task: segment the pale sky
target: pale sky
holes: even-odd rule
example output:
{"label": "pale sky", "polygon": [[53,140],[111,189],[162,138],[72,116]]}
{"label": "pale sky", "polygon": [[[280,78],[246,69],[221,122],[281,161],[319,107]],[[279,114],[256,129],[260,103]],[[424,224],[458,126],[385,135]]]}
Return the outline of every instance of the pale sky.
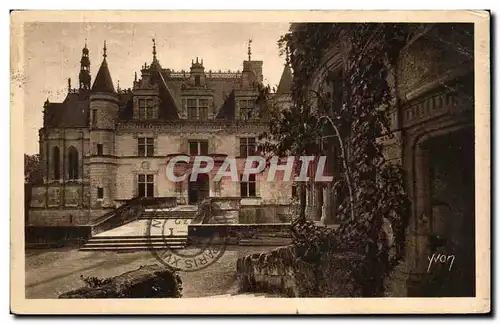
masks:
{"label": "pale sky", "polygon": [[24,67],[25,101],[24,125],[25,129],[25,152],[29,154],[38,153],[38,131],[42,126],[43,103],[48,97],[50,102],[61,102],[67,94],[67,79],[71,78],[73,88],[77,88],[81,53],[86,38],[90,54],[92,82],[102,61],[103,41],[107,42],[107,61],[115,87],[119,79],[121,89],[132,87],[135,70],[140,75],[141,65],[152,62],[152,37],[156,38],[157,55],[162,67],[177,70],[189,70],[193,58],[203,58],[205,70],[242,70],[242,63],[247,57],[247,49],[248,39],[252,39],[252,60],[264,60],[263,68],[264,82],[273,86],[278,84],[285,61],[279,54],[277,39],[288,31],[289,23],[34,23],[25,25],[25,63]]}

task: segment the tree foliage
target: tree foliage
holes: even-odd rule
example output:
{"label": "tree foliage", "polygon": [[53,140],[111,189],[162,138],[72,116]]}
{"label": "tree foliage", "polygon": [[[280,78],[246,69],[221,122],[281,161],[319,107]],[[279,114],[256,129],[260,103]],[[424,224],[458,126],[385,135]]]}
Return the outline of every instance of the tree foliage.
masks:
{"label": "tree foliage", "polygon": [[[341,157],[345,166],[345,175],[336,184],[352,189],[339,206],[336,212],[342,223],[338,231],[315,227],[313,222],[302,218],[294,221],[294,242],[305,258],[312,259],[323,251],[340,250],[355,250],[380,265],[378,274],[382,277],[390,272],[404,254],[405,229],[409,212],[409,201],[405,191],[404,174],[400,166],[389,163],[384,158],[383,147],[379,140],[383,136],[392,136],[387,116],[392,104],[391,90],[387,80],[391,68],[396,63],[399,52],[417,28],[407,24],[371,24],[367,23],[345,24],[301,24],[293,26],[291,31],[282,37],[278,42],[283,52],[287,52],[293,72],[292,96],[293,102],[289,110],[282,111],[272,123],[270,132],[263,137],[274,143],[267,147],[279,154],[286,152],[294,154],[323,154],[325,148],[337,140],[344,148]],[[340,62],[335,69],[324,71],[325,78],[318,74],[326,52],[331,50],[340,52]],[[331,75],[338,79],[333,93],[324,89],[331,89]],[[314,79],[322,79],[315,90],[311,88]]]}
{"label": "tree foliage", "polygon": [[40,163],[40,159],[39,154],[29,155],[24,153],[24,164],[25,184],[31,184],[35,185],[43,183],[43,176]]}

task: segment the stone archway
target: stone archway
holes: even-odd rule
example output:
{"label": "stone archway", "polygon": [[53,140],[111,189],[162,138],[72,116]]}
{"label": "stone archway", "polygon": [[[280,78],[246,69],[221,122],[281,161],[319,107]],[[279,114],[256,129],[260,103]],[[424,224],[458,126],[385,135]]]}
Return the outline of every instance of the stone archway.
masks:
{"label": "stone archway", "polygon": [[[414,190],[412,195],[414,204],[414,247],[416,252],[410,260],[411,272],[419,277],[417,286],[410,295],[415,295],[432,297],[457,296],[475,296],[475,190],[474,131],[473,127],[460,126],[453,128],[446,128],[426,134],[419,139],[415,146],[413,176]],[[453,266],[448,261],[446,265],[433,263],[428,266],[433,255],[455,256]]]}

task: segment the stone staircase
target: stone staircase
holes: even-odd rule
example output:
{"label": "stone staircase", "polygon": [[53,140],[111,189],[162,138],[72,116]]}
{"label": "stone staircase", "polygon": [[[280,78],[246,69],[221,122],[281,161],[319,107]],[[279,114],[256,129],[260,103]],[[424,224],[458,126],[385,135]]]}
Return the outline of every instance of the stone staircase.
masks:
{"label": "stone staircase", "polygon": [[[107,231],[98,234],[92,237],[80,250],[83,251],[107,251],[128,252],[146,250],[182,249],[187,245],[188,237],[188,225],[196,214],[196,206],[181,206],[183,207],[167,208],[163,209],[145,208],[137,220]],[[158,224],[157,226],[151,226],[152,222]]]}
{"label": "stone staircase", "polygon": [[[198,209],[188,208],[187,209],[184,205],[182,209],[178,207],[174,209],[145,209],[139,219],[193,219],[196,215]],[[195,206],[192,207],[196,208]]]}
{"label": "stone staircase", "polygon": [[124,252],[129,251],[154,250],[177,249],[181,249],[185,247],[187,243],[187,234],[185,235],[181,235],[169,237],[155,236],[148,237],[144,236],[143,237],[135,236],[124,236],[120,237],[114,236],[104,236],[92,238],[79,250],[82,251],[120,251]]}

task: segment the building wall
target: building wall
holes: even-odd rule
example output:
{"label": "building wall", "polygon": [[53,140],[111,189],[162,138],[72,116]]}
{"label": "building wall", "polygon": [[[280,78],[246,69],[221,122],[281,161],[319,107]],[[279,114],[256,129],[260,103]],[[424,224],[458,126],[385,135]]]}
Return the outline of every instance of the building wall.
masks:
{"label": "building wall", "polygon": [[[462,48],[456,49],[457,42],[448,37],[454,33],[442,32],[442,28],[450,28],[442,25],[428,29],[410,42],[402,51],[396,66],[392,67],[388,80],[396,99],[389,115],[393,136],[386,136],[379,139],[384,145],[384,155],[389,162],[402,165],[407,175],[407,188],[412,204],[411,220],[407,230],[407,256],[405,262],[399,266],[387,284],[389,293],[395,296],[417,295],[421,293],[418,287],[425,280],[430,250],[428,236],[431,232],[420,216],[429,214],[430,196],[427,186],[429,166],[425,164],[425,151],[422,151],[422,143],[431,138],[453,133],[473,125],[474,95],[473,96],[474,72],[473,56]],[[327,72],[342,67],[342,52],[340,46],[332,46],[331,50],[325,55],[310,85],[316,90]],[[313,218],[316,208],[314,191],[309,194],[308,206]]]}
{"label": "building wall", "polygon": [[[240,120],[240,100],[255,100],[258,94],[249,81],[255,80],[262,81],[262,61],[244,61],[245,72],[204,71],[203,60],[192,62],[190,72],[177,72],[162,68],[160,78],[166,80],[167,90],[175,101],[180,119],[158,123],[161,113],[167,113],[164,100],[168,100],[162,93],[160,86],[155,79],[156,57],[150,67],[146,64],[142,67],[140,80],[135,79],[132,89],[111,93],[95,92],[85,93],[70,89],[70,94],[81,94],[78,98],[69,96],[61,103],[57,103],[62,109],[44,117],[45,126],[75,124],[75,120],[65,117],[75,109],[88,109],[88,116],[82,116],[77,125],[88,123],[87,127],[73,128],[41,128],[40,133],[40,154],[45,184],[31,188],[29,219],[32,225],[86,224],[91,220],[137,196],[139,174],[154,175],[154,197],[176,196],[179,203],[186,203],[188,196],[188,183],[180,187],[166,178],[166,168],[168,156],[189,153],[189,140],[208,140],[208,154],[218,154],[238,158],[240,154],[240,137],[256,137],[268,128],[265,124],[254,121]],[[247,200],[249,205],[285,201],[290,190],[284,190],[276,183],[269,184],[257,178],[257,197]],[[209,175],[209,190],[211,196],[240,197],[240,182],[223,179],[218,187],[214,182],[215,171]],[[187,120],[187,99],[194,100],[201,106],[199,99],[207,99],[208,121]],[[141,99],[152,99],[155,122],[149,123],[140,119],[139,106]],[[70,146],[78,150],[78,179],[68,179],[68,154]],[[154,138],[154,157],[139,156],[138,137]],[[234,120],[215,119],[219,107],[232,108],[231,94],[234,90],[235,112],[228,111],[226,118],[236,115]],[[118,120],[119,105],[128,105],[129,95],[133,95],[131,106],[122,107],[127,120]],[[59,148],[59,163],[55,161],[53,151],[55,147]],[[238,175],[242,172],[243,159],[238,160]],[[88,101],[90,107],[83,107]],[[166,110],[160,112],[160,105]],[[43,113],[52,113],[49,109]],[[45,108],[49,106],[48,99]]]}
{"label": "building wall", "polygon": [[[43,186],[33,187],[32,192],[30,219],[30,225],[68,224],[62,215],[74,213],[73,219],[93,219],[107,210],[117,207],[123,201],[136,197],[138,193],[137,174],[152,174],[154,178],[154,195],[160,197],[179,197],[179,203],[187,203],[188,193],[188,182],[183,183],[181,193],[175,183],[166,178],[167,156],[175,154],[189,154],[189,140],[209,140],[209,154],[226,155],[237,159],[237,175],[243,174],[245,160],[240,157],[240,137],[257,137],[265,129],[265,125],[256,123],[243,125],[237,125],[233,123],[213,123],[209,122],[205,125],[184,123],[179,125],[161,125],[153,129],[149,129],[132,124],[114,131],[98,129],[54,130],[48,132],[47,140],[41,138],[42,147],[48,147],[48,153],[56,145],[61,148],[61,158],[72,144],[78,149],[81,168],[80,179],[69,181],[63,176],[64,163],[60,163],[61,180],[50,180],[54,163],[50,154],[47,157],[43,150],[41,155],[50,178]],[[291,196],[291,182],[268,182],[266,172],[256,177],[257,197],[244,199],[243,205],[288,204]],[[240,183],[227,177],[221,179],[220,190],[216,190],[216,186],[213,180],[217,169],[209,174],[209,187],[211,196],[231,197],[240,197]],[[154,157],[138,156],[138,140],[141,136],[154,138]],[[103,144],[103,156],[97,156],[97,143]],[[98,188],[103,188],[103,199],[98,199]],[[81,212],[74,212],[75,208],[81,208]],[[46,213],[42,208],[52,208]]]}
{"label": "building wall", "polygon": [[101,216],[110,211],[109,209],[80,209],[70,208],[60,209],[46,208],[44,209],[31,209],[29,215],[30,215],[28,226],[70,226],[89,225],[96,219]]}
{"label": "building wall", "polygon": [[[167,161],[167,156],[174,154],[188,154],[188,140],[209,140],[209,154],[217,154],[226,155],[237,159],[237,171],[239,175],[243,172],[245,160],[237,157],[240,155],[240,137],[258,137],[260,126],[254,130],[241,130],[237,129],[220,131],[220,129],[213,129],[207,128],[181,134],[169,132],[167,133],[150,131],[132,132],[121,132],[116,136],[117,144],[117,174],[116,183],[117,193],[116,200],[123,200],[133,198],[137,192],[137,174],[153,174],[155,183],[155,196],[178,196],[175,183],[167,179],[166,173]],[[291,194],[291,183],[267,182],[267,172],[265,176],[257,177],[259,197],[262,203],[271,203],[287,201]],[[149,137],[154,138],[154,145],[155,157],[137,157],[138,137]],[[228,177],[222,179],[221,183],[220,196],[236,197],[240,195],[240,188],[239,183],[235,183]],[[216,195],[213,179],[217,170],[215,167],[209,176],[211,195]],[[184,194],[187,198],[187,182],[182,185]]]}

